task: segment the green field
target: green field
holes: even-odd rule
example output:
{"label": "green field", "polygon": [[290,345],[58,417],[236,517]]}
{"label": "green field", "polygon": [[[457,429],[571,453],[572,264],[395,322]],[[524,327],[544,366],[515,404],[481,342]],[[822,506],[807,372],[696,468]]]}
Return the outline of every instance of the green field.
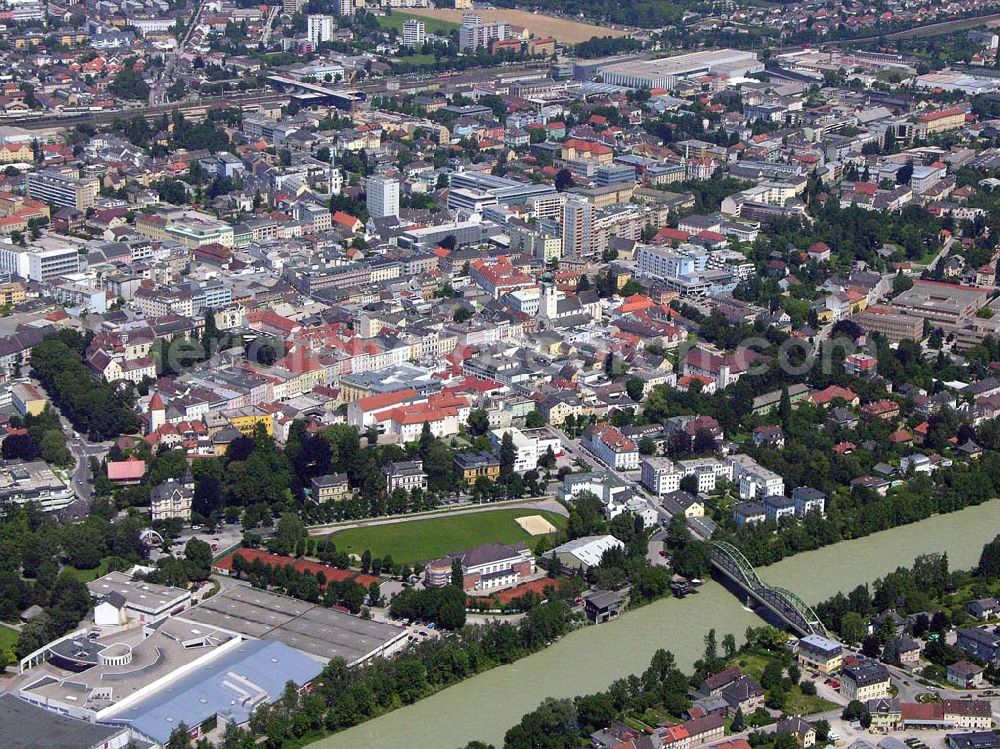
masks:
{"label": "green field", "polygon": [[486,512],[410,521],[350,529],[331,534],[330,539],[338,549],[359,555],[368,548],[374,557],[383,557],[390,553],[394,562],[406,564],[428,561],[450,553],[493,542],[506,543],[529,541],[533,538],[515,522],[515,518],[539,514],[559,529],[566,528],[566,517],[549,512],[527,509],[499,509]]}
{"label": "green field", "polygon": [[98,567],[91,569],[79,569],[68,565],[62,568],[62,571],[66,571],[84,583],[90,582],[108,573],[106,560],[102,560]]}
{"label": "green field", "polygon": [[437,61],[433,54],[414,54],[416,55],[401,57],[393,57],[393,61],[400,63],[408,63],[412,65],[428,65]]}
{"label": "green field", "polygon": [[394,10],[391,15],[376,17],[380,27],[386,30],[395,29],[401,36],[404,22],[413,18],[424,22],[426,33],[447,36],[450,32],[459,28],[460,24],[454,22],[401,12]]}
{"label": "green field", "polygon": [[14,652],[17,641],[19,637],[19,633],[8,626],[0,624],[0,650],[8,657],[8,664],[12,663],[16,666],[16,658]]}

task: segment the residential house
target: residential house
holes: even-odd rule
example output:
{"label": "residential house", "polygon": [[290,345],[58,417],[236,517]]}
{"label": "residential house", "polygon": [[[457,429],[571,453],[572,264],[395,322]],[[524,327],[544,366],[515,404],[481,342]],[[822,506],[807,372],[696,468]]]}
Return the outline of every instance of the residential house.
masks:
{"label": "residential house", "polygon": [[779,523],[785,519],[790,519],[795,517],[795,501],[791,498],[780,495],[770,495],[763,498],[763,502],[766,518],[768,522]]}
{"label": "residential house", "polygon": [[350,490],[347,473],[338,473],[314,477],[311,481],[312,497],[317,503],[324,503],[332,501],[341,501],[348,498]]}
{"label": "residential house", "polygon": [[989,597],[974,600],[967,602],[965,606],[966,611],[971,615],[982,620],[987,620],[997,615],[1000,610],[1000,604],[996,598]]}
{"label": "residential house", "polygon": [[390,494],[398,489],[409,492],[415,489],[426,490],[427,486],[427,478],[422,466],[422,460],[393,462],[383,467],[383,472],[386,482],[386,489]]}
{"label": "residential house", "polygon": [[171,478],[152,488],[150,495],[151,519],[154,522],[177,518],[185,522],[189,522],[191,518],[193,495],[193,490],[191,486]]}
{"label": "residential house", "polygon": [[797,651],[797,658],[801,664],[825,674],[831,674],[839,671],[843,663],[843,647],[838,643],[818,635],[808,635],[799,640]]}
{"label": "residential house", "polygon": [[775,728],[775,734],[789,734],[793,736],[798,744],[803,749],[808,749],[816,744],[816,730],[812,725],[800,717],[794,716],[778,721]]}
{"label": "residential house", "polygon": [[870,699],[889,696],[889,692],[891,684],[890,673],[884,665],[872,659],[864,659],[843,667],[841,673],[841,695],[849,701],[854,700],[865,702]]}
{"label": "residential house", "polygon": [[922,648],[918,642],[904,632],[904,633],[896,637],[893,642],[897,657],[902,665],[908,667],[912,667],[918,665]]}
{"label": "residential house", "polygon": [[962,689],[969,689],[978,688],[982,685],[984,669],[982,666],[972,663],[966,660],[961,660],[952,664],[947,667],[947,678],[948,682]]}
{"label": "residential house", "polygon": [[722,690],[721,695],[729,705],[731,715],[739,709],[745,715],[749,715],[764,704],[764,691],[754,680],[746,676],[742,676]]}
{"label": "residential house", "polygon": [[793,489],[791,497],[795,504],[795,515],[802,518],[813,511],[821,515],[825,513],[825,503],[826,495],[818,490],[807,486],[801,486]]}
{"label": "residential house", "polygon": [[866,702],[866,707],[872,720],[871,729],[876,732],[887,733],[898,729],[902,722],[902,714],[899,699],[884,697],[871,699]]}
{"label": "residential house", "polygon": [[733,510],[733,516],[737,526],[742,527],[765,522],[767,517],[765,509],[762,505],[752,502],[741,502],[735,504]]}

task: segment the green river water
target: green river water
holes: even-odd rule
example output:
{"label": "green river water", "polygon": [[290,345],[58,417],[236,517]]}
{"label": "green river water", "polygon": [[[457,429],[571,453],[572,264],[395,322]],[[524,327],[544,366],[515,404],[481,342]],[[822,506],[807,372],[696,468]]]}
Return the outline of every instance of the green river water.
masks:
{"label": "green river water", "polygon": [[[508,666],[495,668],[411,705],[310,745],[313,749],[456,749],[477,738],[501,747],[505,731],[546,697],[570,697],[603,689],[614,679],[644,669],[657,648],[672,650],[680,667],[687,670],[703,652],[703,635],[714,626],[719,640],[731,631],[740,642],[748,625],[758,626],[762,621],[719,583],[708,580],[697,595],[682,599],[665,599],[628,613],[616,621],[578,630],[546,649]],[[766,582],[792,590],[812,604],[872,580],[900,566],[908,566],[919,553],[947,552],[952,570],[974,567],[983,545],[1000,533],[1000,499],[989,503],[792,557],[758,572]]]}

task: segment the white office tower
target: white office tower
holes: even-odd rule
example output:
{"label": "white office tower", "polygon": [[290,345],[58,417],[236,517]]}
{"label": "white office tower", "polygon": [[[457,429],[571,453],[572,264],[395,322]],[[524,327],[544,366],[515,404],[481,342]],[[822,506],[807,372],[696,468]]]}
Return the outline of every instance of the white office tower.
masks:
{"label": "white office tower", "polygon": [[338,14],[342,16],[347,16],[354,15],[356,7],[355,0],[337,0],[336,6],[338,10]]}
{"label": "white office tower", "polygon": [[425,23],[419,20],[414,18],[404,22],[402,39],[404,46],[411,47],[420,46],[424,44],[426,38]]}
{"label": "white office tower", "polygon": [[593,245],[594,206],[583,198],[569,195],[566,200],[563,218],[563,256],[582,256],[590,253]]}
{"label": "white office tower", "polygon": [[329,15],[309,15],[307,21],[307,35],[310,42],[315,44],[332,41],[336,26],[334,17]]}
{"label": "white office tower", "polygon": [[398,180],[385,177],[369,177],[366,183],[366,202],[369,215],[374,218],[382,218],[390,216],[399,217],[399,198],[400,184]]}

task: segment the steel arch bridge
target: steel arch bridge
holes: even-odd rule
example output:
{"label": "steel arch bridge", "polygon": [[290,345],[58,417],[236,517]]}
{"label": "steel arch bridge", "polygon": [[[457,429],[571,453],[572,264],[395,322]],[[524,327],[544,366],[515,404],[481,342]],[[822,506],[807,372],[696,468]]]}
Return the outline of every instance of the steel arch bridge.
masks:
{"label": "steel arch bridge", "polygon": [[711,561],[718,570],[766,607],[801,636],[813,634],[828,637],[826,629],[810,605],[792,591],[765,583],[758,575],[755,569],[738,548],[727,542],[712,542]]}

